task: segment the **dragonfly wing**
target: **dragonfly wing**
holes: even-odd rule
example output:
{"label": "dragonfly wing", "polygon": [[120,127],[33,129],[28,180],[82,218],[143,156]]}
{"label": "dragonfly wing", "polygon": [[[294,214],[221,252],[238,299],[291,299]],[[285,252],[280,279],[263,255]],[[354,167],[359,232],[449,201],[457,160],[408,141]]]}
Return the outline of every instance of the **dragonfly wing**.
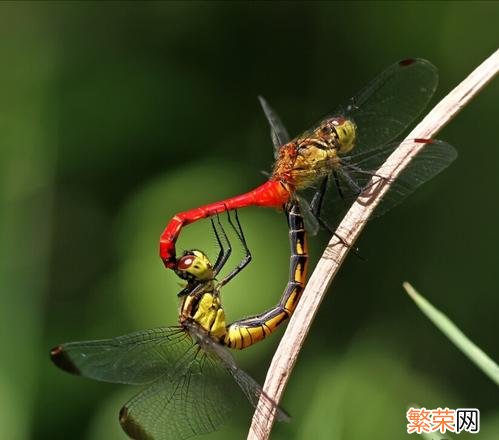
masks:
{"label": "dragonfly wing", "polygon": [[216,342],[208,336],[194,323],[187,323],[186,327],[193,338],[198,341],[204,352],[211,355],[212,359],[216,360],[216,364],[222,366],[226,373],[230,374],[253,406],[256,407],[260,399],[264,402],[264,417],[268,417],[271,412],[276,411],[278,421],[290,421],[290,416],[282,409],[266,394],[258,383],[254,379],[241,369],[237,365],[232,355],[227,348]]}
{"label": "dragonfly wing", "polygon": [[[432,140],[412,159],[409,164],[391,184],[389,189],[374,212],[373,217],[379,217],[398,204],[420,186],[431,179],[446,168],[457,156],[456,149],[444,141]],[[350,204],[359,194],[359,190],[367,190],[372,178],[391,153],[400,146],[412,147],[416,141],[410,140],[401,143],[397,142],[365,153],[357,154],[352,161],[346,161],[339,174],[341,189],[346,196]],[[416,143],[421,144],[420,139]]]}
{"label": "dragonfly wing", "polygon": [[[321,216],[332,231],[336,228],[348,209],[363,190],[367,189],[373,176],[383,164],[387,158],[402,143],[396,142],[372,150],[360,153],[342,159],[342,166],[336,170],[336,177],[332,174],[329,178],[329,184],[326,190]],[[374,212],[372,217],[379,217],[395,206],[417,189],[421,185],[435,176],[449,165],[458,156],[455,148],[445,142],[438,140],[432,140],[421,151],[392,183],[389,189]],[[310,189],[304,192],[304,196],[310,199],[314,196],[317,189]],[[415,141],[406,141],[407,146],[412,146]]]}
{"label": "dragonfly wing", "polygon": [[278,158],[278,152],[281,146],[289,142],[289,135],[285,127],[280,118],[277,114],[269,105],[265,99],[261,96],[258,97],[261,106],[264,112],[271,129],[271,136],[274,147],[274,158]]}
{"label": "dragonfly wing", "polygon": [[435,140],[425,146],[421,152],[417,154],[391,185],[389,189],[374,212],[372,217],[379,217],[401,202],[409,195],[414,192],[417,188],[437,175],[453,162],[457,156],[457,152],[454,147],[443,141]]}
{"label": "dragonfly wing", "polygon": [[110,339],[67,343],[54,348],[51,352],[51,359],[60,368],[68,372],[102,381],[137,385],[150,383],[169,370],[181,368],[183,357],[192,345],[192,339],[179,327],[163,327],[154,329],[144,330]]}
{"label": "dragonfly wing", "polygon": [[124,405],[120,412],[120,423],[125,432],[131,437],[137,440],[155,439],[170,440],[182,440],[197,435],[205,434],[216,430],[227,421],[230,412],[234,407],[234,384],[218,361],[203,351],[196,345],[196,352],[189,352],[193,355],[185,358],[188,368],[165,375],[160,378],[151,386],[141,393],[137,395]]}
{"label": "dragonfly wing", "polygon": [[336,115],[342,115],[353,120],[357,126],[357,138],[355,151],[366,151],[395,140],[415,119],[425,108],[436,90],[438,82],[438,70],[429,62],[422,59],[410,59],[396,63],[389,67],[379,75],[351,100],[348,106],[339,110]]}
{"label": "dragonfly wing", "polygon": [[248,374],[237,365],[231,353],[226,348],[207,337],[201,344],[207,352],[211,353],[232,377],[238,385],[252,405],[255,409],[260,399],[264,402],[263,409],[263,417],[268,418],[273,411],[277,411],[277,420],[282,421],[290,421],[290,416],[282,409],[266,394],[258,383]]}
{"label": "dragonfly wing", "polygon": [[263,418],[265,419],[269,417],[273,411],[276,411],[276,417],[278,421],[282,421],[289,422],[291,418],[287,412],[281,408],[266,394],[258,383],[249,375],[243,370],[237,367],[236,369],[230,369],[229,371],[232,376],[255,409],[261,399],[263,402],[263,407],[259,410],[263,412]]}

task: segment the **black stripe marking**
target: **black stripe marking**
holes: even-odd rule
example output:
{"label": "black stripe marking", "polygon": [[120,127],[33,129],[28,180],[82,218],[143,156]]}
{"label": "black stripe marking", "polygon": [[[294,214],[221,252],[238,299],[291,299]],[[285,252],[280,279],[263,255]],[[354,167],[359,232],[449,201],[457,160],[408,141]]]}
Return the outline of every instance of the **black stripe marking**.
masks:
{"label": "black stripe marking", "polygon": [[[306,234],[304,227],[304,222],[297,204],[292,204],[287,215],[289,228],[289,241],[291,250],[289,270],[288,282],[280,299],[276,306],[259,314],[236,321],[226,327],[229,333],[236,326],[241,334],[241,328],[247,328],[250,335],[250,345],[255,342],[252,334],[249,329],[261,328],[263,333],[262,339],[266,337],[267,333],[271,334],[279,325],[290,317],[296,305],[301,297],[304,287],[304,277],[307,269],[308,261],[308,256]],[[291,305],[292,310],[286,308],[286,305],[292,295],[294,295]],[[273,328],[270,328],[268,323],[274,319]],[[241,335],[242,347],[240,348],[245,348],[244,339]]]}

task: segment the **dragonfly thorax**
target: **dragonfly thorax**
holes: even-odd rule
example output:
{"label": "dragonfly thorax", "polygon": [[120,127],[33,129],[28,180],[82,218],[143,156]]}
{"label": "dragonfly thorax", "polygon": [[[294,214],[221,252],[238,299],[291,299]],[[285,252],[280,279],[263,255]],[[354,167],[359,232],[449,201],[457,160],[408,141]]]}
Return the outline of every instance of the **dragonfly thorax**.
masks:
{"label": "dragonfly thorax", "polygon": [[320,179],[330,174],[340,163],[339,155],[349,152],[355,146],[356,132],[355,124],[350,120],[343,118],[337,117],[324,120],[317,128],[303,136],[281,147],[273,172],[273,179],[282,181],[288,184],[292,184],[297,190],[304,189],[313,185]]}
{"label": "dragonfly thorax", "polygon": [[193,321],[211,336],[217,339],[224,337],[226,333],[225,313],[222,307],[220,296],[214,292],[206,292],[189,295],[183,298],[180,307],[180,323],[181,325],[188,321]]}

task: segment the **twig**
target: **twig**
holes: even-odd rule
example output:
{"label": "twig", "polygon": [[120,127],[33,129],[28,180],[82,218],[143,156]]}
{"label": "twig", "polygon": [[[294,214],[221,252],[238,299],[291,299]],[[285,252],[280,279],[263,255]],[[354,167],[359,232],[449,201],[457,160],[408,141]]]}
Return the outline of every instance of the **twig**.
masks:
{"label": "twig", "polygon": [[[370,195],[361,194],[343,219],[337,230],[338,236],[343,238],[345,242],[353,244],[361,233],[368,219],[388,189],[390,185],[418,152],[425,146],[421,143],[407,142],[412,139],[430,139],[455,116],[499,71],[499,50],[497,50],[441,101],[427,115],[406,138],[406,142],[394,151],[376,174],[386,177],[386,182],[374,196],[371,191]],[[330,241],[309,280],[301,299],[271,362],[263,389],[275,402],[279,402],[294,365],[319,306],[348,252],[351,246],[346,246],[335,234]],[[264,410],[264,401],[260,401],[254,414],[247,440],[268,440],[275,416]],[[377,186],[377,181],[371,183]]]}

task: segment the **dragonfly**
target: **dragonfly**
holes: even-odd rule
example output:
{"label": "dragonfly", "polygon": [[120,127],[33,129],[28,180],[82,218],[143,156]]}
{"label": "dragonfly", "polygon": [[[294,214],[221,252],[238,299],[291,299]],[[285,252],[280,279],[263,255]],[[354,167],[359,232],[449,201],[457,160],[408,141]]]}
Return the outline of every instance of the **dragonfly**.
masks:
{"label": "dragonfly", "polygon": [[267,418],[274,410],[279,421],[289,421],[290,416],[270,398],[253,378],[238,366],[227,348],[242,349],[251,346],[269,335],[292,314],[304,288],[308,259],[306,235],[299,205],[288,208],[289,238],[291,249],[289,281],[277,305],[263,313],[227,325],[219,291],[249,263],[251,256],[236,212],[236,226],[229,220],[246,252],[242,261],[219,282],[216,277],[229,258],[233,248],[219,220],[218,231],[211,220],[220,251],[214,265],[201,250],[185,251],[176,268],[177,274],[188,283],[180,293],[179,325],[145,330],[109,339],[66,343],[51,349],[50,356],[55,365],[67,372],[101,381],[146,386],[143,391],[131,398],[120,410],[119,421],[127,436],[139,440],[181,440],[216,430],[228,420],[231,411],[237,403],[234,399],[238,387],[255,408],[260,399],[265,402],[261,410]]}
{"label": "dragonfly", "polygon": [[[175,244],[183,227],[202,219],[230,210],[251,206],[257,206],[281,209],[290,201],[300,204],[309,234],[315,234],[320,226],[333,233],[333,227],[339,220],[338,212],[343,212],[370,183],[373,176],[385,160],[401,142],[395,142],[427,105],[436,89],[438,81],[438,70],[429,62],[423,59],[406,59],[390,66],[344,105],[324,118],[312,128],[291,140],[279,117],[262,97],[260,101],[271,128],[275,161],[272,173],[267,181],[249,192],[176,214],[167,225],[160,237],[160,256],[166,267],[174,270],[177,264]],[[446,142],[426,139],[414,139],[409,143],[427,144],[392,184],[374,214],[379,216],[400,202],[422,184],[436,175],[449,165],[457,156],[456,150]]]}

